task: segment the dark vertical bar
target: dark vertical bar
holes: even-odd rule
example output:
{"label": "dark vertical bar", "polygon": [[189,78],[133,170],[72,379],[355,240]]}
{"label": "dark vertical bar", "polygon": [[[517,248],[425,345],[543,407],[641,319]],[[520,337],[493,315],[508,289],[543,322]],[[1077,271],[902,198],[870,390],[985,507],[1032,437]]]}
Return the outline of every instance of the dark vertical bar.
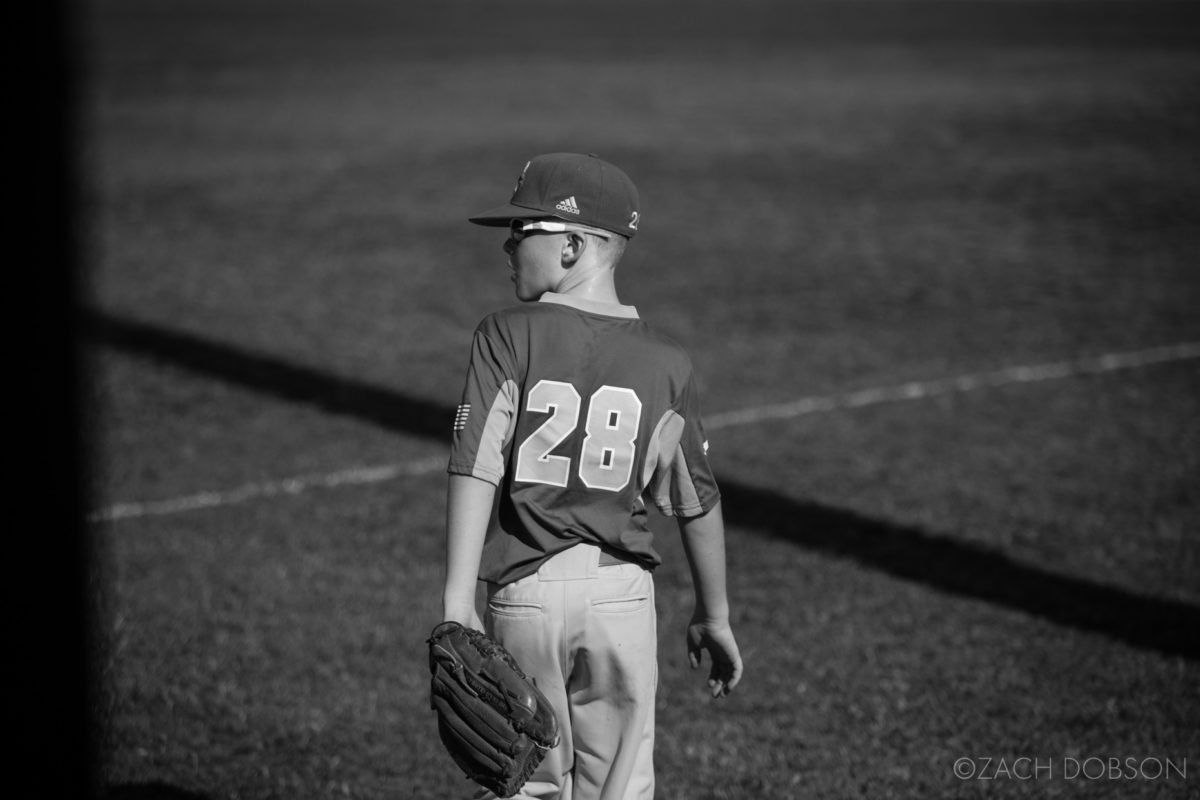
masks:
{"label": "dark vertical bar", "polygon": [[[6,648],[6,659],[15,675],[7,684],[21,710],[19,723],[10,730],[19,744],[12,770],[20,786],[13,797],[98,798],[99,706],[95,665],[97,573],[83,525],[85,444],[81,413],[83,384],[77,326],[79,270],[79,68],[82,57],[76,38],[74,4],[65,0],[31,4],[32,24],[21,28],[33,36],[33,47],[17,49],[23,64],[12,80],[31,93],[27,103],[9,105],[9,125],[19,127],[17,152],[10,151],[9,176],[23,175],[9,191],[30,219],[12,226],[7,263],[9,321],[20,324],[10,340],[20,360],[31,359],[28,369],[9,368],[7,398],[27,407],[6,414],[9,444],[19,443],[22,456],[11,461],[19,473],[7,510],[12,598],[9,608],[16,620],[17,644]],[[14,287],[32,285],[32,293]]]}

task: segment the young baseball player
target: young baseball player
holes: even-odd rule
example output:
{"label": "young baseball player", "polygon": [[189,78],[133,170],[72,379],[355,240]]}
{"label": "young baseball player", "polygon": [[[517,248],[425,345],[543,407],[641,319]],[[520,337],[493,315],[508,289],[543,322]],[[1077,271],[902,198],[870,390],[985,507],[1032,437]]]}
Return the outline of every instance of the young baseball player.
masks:
{"label": "young baseball player", "polygon": [[640,800],[654,795],[652,754],[657,666],[653,570],[661,561],[646,523],[646,499],[678,520],[697,602],[686,635],[689,663],[697,668],[706,649],[712,662],[707,683],[714,698],[729,694],[742,678],[742,661],[730,626],[725,576],[724,528],[717,486],[710,471],[691,362],[679,346],[650,328],[616,295],[614,269],[640,222],[637,190],[624,172],[596,156],[558,153],[535,157],[525,166],[509,203],[470,219],[471,223],[508,228],[503,247],[521,305],[491,314],[476,329],[450,457],[443,618],[484,630],[475,606],[476,580],[487,582],[486,631],[510,651],[556,708],[562,737],[517,797],[565,800]]}

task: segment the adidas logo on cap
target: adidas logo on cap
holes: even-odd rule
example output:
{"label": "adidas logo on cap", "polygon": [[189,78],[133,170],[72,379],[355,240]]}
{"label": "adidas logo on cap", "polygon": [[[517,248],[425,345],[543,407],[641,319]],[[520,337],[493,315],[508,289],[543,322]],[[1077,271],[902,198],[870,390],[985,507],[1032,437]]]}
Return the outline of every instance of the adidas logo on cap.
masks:
{"label": "adidas logo on cap", "polygon": [[555,207],[558,210],[578,215],[581,212],[575,201],[575,197],[571,196],[557,203]]}

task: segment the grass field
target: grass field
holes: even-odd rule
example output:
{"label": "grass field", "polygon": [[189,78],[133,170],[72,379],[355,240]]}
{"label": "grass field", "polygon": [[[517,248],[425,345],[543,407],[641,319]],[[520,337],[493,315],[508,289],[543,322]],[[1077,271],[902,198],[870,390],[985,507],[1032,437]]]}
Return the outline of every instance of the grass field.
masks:
{"label": "grass field", "polygon": [[[468,795],[432,728],[423,640],[438,614],[445,476],[427,464],[445,455],[472,328],[485,313],[513,302],[497,236],[465,224],[466,215],[499,202],[529,155],[554,150],[594,151],[625,167],[640,187],[645,222],[619,273],[621,296],[694,355],[709,416],[949,377],[1200,342],[1200,63],[1198,5],[1186,2],[839,0],[604,4],[450,2],[435,4],[114,0],[84,7],[87,327],[94,462],[89,479],[102,572],[102,776],[112,798],[442,798]],[[654,522],[667,562],[657,574],[661,636],[657,796],[669,800],[743,798],[1200,797],[1200,360],[1185,359],[713,427],[711,457],[725,496],[734,622],[748,664],[744,686],[724,703],[706,702],[702,677],[686,670],[682,636],[692,591],[669,520]],[[1187,775],[1069,778],[1070,759],[1169,759]],[[202,509],[104,518],[119,505],[167,503],[206,492],[225,499]],[[321,476],[394,464],[404,475],[322,487]],[[1051,767],[1027,781],[996,770],[1023,757]],[[299,476],[317,481],[304,491],[237,492]],[[973,758],[974,777],[955,777],[960,758]]]}

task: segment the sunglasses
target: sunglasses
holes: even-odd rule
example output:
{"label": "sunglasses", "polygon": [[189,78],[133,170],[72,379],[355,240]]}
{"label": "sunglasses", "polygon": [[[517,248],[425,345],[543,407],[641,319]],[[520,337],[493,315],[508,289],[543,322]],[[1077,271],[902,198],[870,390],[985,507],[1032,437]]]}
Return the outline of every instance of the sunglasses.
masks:
{"label": "sunglasses", "polygon": [[528,235],[534,232],[558,233],[571,232],[588,233],[608,240],[612,234],[608,231],[584,225],[550,220],[540,220],[512,219],[509,225],[510,237],[514,244],[519,242]]}

